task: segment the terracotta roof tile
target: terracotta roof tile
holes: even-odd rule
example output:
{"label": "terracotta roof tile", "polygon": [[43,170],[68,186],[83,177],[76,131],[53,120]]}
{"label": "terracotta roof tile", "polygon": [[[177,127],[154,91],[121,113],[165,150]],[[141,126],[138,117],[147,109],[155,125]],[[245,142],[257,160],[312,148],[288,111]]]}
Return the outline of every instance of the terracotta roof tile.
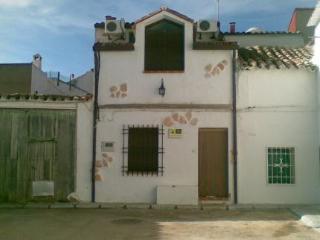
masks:
{"label": "terracotta roof tile", "polygon": [[258,68],[263,69],[282,69],[286,68],[288,69],[292,68],[301,69],[305,69],[311,71],[315,71],[316,67],[311,61],[313,56],[310,50],[306,48],[292,48],[272,47],[268,47],[257,46],[253,47],[239,48],[239,56],[240,68],[243,70],[249,70]]}

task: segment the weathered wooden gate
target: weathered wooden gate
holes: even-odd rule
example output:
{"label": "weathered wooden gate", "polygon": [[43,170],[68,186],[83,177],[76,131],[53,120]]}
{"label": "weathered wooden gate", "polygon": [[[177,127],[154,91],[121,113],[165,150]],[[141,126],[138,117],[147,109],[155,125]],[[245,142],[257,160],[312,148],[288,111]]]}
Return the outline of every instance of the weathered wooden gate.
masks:
{"label": "weathered wooden gate", "polygon": [[75,173],[75,138],[76,112],[73,110],[56,110],[12,109],[0,109],[0,201],[5,202],[27,201],[32,199],[32,181],[37,180],[49,180],[54,181],[55,193],[55,201],[63,201],[69,193],[74,191]]}

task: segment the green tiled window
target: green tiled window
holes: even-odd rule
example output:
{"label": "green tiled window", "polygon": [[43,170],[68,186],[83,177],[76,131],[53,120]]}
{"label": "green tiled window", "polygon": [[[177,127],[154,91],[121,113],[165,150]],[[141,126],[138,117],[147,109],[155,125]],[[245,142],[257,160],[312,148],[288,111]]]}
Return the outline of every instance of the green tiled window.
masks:
{"label": "green tiled window", "polygon": [[295,182],[295,149],[291,147],[271,147],[267,148],[267,156],[268,178],[268,183],[271,184],[294,184]]}

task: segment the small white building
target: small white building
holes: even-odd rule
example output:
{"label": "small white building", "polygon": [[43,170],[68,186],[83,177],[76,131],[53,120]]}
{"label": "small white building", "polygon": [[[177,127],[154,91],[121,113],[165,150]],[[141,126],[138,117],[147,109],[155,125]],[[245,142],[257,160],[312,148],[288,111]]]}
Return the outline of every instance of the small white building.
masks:
{"label": "small white building", "polygon": [[320,203],[320,174],[318,151],[316,100],[317,94],[315,68],[310,62],[311,55],[307,49],[277,48],[248,48],[237,50],[237,43],[223,40],[214,22],[196,23],[186,16],[168,8],[162,8],[137,21],[132,25],[108,17],[106,23],[95,24],[96,42],[94,46],[99,75],[97,96],[98,118],[96,130],[96,141],[95,182],[93,190],[94,200],[100,202],[179,204],[196,204],[200,201],[222,199],[231,203]]}
{"label": "small white building", "polygon": [[238,161],[239,203],[268,204],[314,204],[320,202],[319,142],[317,131],[318,127],[317,108],[317,84],[315,67],[310,63],[312,56],[311,51],[305,48],[295,49],[285,48],[255,47],[253,48],[239,49],[240,63],[240,68],[238,80],[238,103],[237,107],[238,117]]}

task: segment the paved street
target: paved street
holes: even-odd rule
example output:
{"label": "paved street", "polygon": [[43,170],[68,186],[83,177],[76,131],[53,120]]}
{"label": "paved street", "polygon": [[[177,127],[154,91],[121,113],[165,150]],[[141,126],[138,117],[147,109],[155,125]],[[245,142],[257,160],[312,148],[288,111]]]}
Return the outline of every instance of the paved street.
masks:
{"label": "paved street", "polygon": [[148,239],[185,240],[194,239],[198,240],[213,239],[271,239],[275,238],[282,239],[320,239],[320,233],[302,224],[297,217],[287,210],[233,210],[229,211],[221,210],[214,210],[182,209],[174,210],[154,209],[150,210],[146,209],[0,209],[0,240],[71,240],[86,239],[99,240],[110,239],[114,240],[123,239],[137,239],[141,240]]}

